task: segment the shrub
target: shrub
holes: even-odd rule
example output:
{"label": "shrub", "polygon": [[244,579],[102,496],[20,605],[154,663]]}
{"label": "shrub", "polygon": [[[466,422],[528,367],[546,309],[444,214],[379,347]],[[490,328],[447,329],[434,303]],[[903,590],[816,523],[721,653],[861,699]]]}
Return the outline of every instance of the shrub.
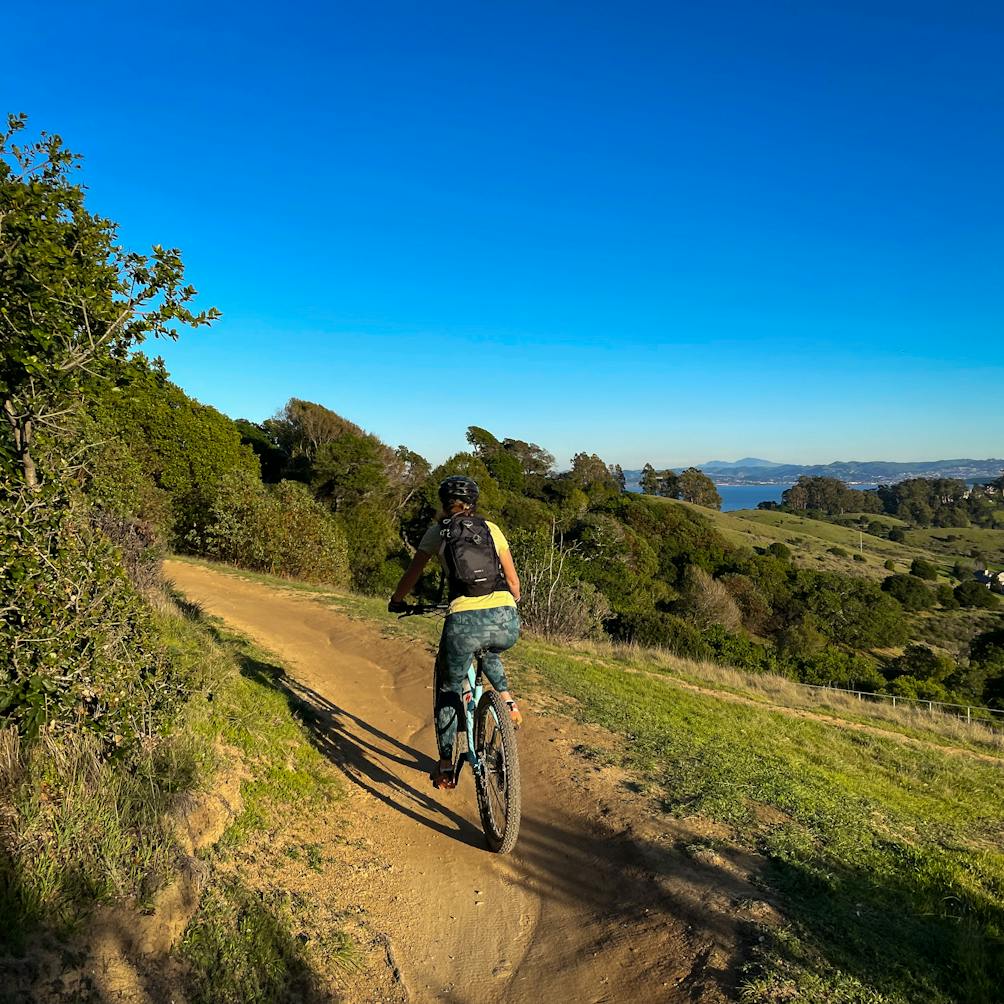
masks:
{"label": "shrub", "polygon": [[913,611],[926,609],[932,606],[934,602],[934,597],[930,589],[920,580],[912,575],[904,574],[896,574],[886,578],[880,587],[899,602],[905,609]]}
{"label": "shrub", "polygon": [[942,683],[958,669],[953,660],[936,652],[923,644],[912,644],[907,646],[903,654],[893,661],[889,669],[890,675],[908,676],[916,680],[927,680]]}
{"label": "shrub", "polygon": [[850,654],[832,645],[827,645],[818,651],[799,660],[798,665],[798,678],[801,682],[857,690],[876,691],[881,689],[885,682],[873,660],[857,654]]}
{"label": "shrub", "polygon": [[927,560],[920,558],[914,558],[911,564],[910,574],[924,580],[933,581],[937,579],[938,573],[937,566]]}
{"label": "shrub", "polygon": [[0,715],[16,726],[22,735],[33,736],[43,729],[51,733],[81,729],[96,733],[107,751],[125,748],[158,729],[182,690],[169,659],[159,650],[148,607],[127,577],[114,546],[94,524],[87,501],[51,482],[34,492],[0,480]]}
{"label": "shrub", "polygon": [[835,556],[843,558],[847,558],[849,556],[847,551],[843,548],[839,546],[833,546],[828,549],[828,553]]}
{"label": "shrub", "polygon": [[521,619],[528,630],[544,637],[559,640],[572,640],[602,635],[604,622],[610,616],[611,608],[605,596],[593,584],[574,577],[574,551],[562,546],[553,529],[548,530],[518,531],[511,536],[510,543],[521,580],[522,596],[520,611]]}
{"label": "shrub", "polygon": [[695,565],[689,565],[685,574],[681,608],[691,620],[701,628],[705,628],[720,625],[728,630],[736,630],[740,625],[742,620],[739,608],[724,584],[713,578],[703,569]]}
{"label": "shrub", "polygon": [[770,606],[757,583],[749,576],[736,573],[726,573],[720,580],[735,601],[741,613],[743,626],[757,635],[763,633],[771,613]]}
{"label": "shrub", "polygon": [[349,579],[349,556],[345,533],[327,509],[315,500],[306,486],[296,482],[281,482],[273,488],[265,487],[252,473],[236,471],[223,478],[209,512],[202,550],[209,555],[252,570],[291,576],[339,586],[347,586]]}
{"label": "shrub", "polygon": [[792,553],[789,547],[782,542],[775,542],[767,546],[766,553],[775,557],[785,560],[790,559]]}
{"label": "shrub", "polygon": [[778,656],[774,650],[743,635],[728,631],[719,624],[703,632],[703,640],[709,645],[715,661],[728,665],[758,673],[776,673],[781,671]]}
{"label": "shrub", "polygon": [[906,534],[904,530],[897,527],[892,527],[888,533],[888,539],[893,542],[900,543],[904,543],[906,539]]}
{"label": "shrub", "polygon": [[852,556],[854,561],[859,562],[865,562],[866,560],[863,554],[859,553],[854,553]]}
{"label": "shrub", "polygon": [[895,562],[891,559],[887,559],[884,563],[883,567],[887,570],[895,572],[896,568]]}
{"label": "shrub", "polygon": [[944,583],[937,586],[935,592],[938,602],[945,610],[958,610],[960,605],[954,594],[953,588],[949,585]]}
{"label": "shrub", "polygon": [[649,647],[663,648],[682,657],[697,659],[710,659],[713,653],[711,646],[707,643],[701,633],[694,625],[680,617],[660,611],[631,611],[618,614],[609,624],[609,631],[614,638]]}
{"label": "shrub", "polygon": [[954,588],[954,595],[960,606],[968,608],[993,609],[998,605],[997,597],[985,586],[973,579],[962,583]]}

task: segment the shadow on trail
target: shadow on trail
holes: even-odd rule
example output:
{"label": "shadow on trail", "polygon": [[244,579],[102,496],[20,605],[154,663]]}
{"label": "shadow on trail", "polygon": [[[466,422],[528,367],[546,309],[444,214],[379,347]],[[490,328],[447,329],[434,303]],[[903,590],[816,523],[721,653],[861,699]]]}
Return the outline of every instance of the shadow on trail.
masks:
{"label": "shadow on trail", "polygon": [[312,744],[351,781],[383,803],[427,828],[468,845],[481,847],[485,844],[482,832],[466,819],[386,769],[378,760],[389,760],[417,774],[416,783],[431,784],[430,776],[436,760],[403,743],[324,697],[286,674],[281,667],[257,659],[244,652],[238,652],[238,658],[244,675],[283,694],[293,712],[307,726]]}
{"label": "shadow on trail", "polygon": [[[601,821],[562,811],[555,823],[556,806],[549,806],[549,822],[535,816],[532,805],[525,805],[519,841],[511,859],[521,873],[520,884],[540,897],[546,915],[548,904],[587,907],[588,915],[560,944],[547,941],[548,966],[575,971],[586,957],[616,949],[638,953],[631,957],[634,968],[690,988],[694,1000],[701,1000],[701,986],[735,988],[742,959],[735,951],[736,918],[726,910],[711,914],[702,893],[734,881],[718,867],[696,866],[679,852],[656,847],[626,831],[616,831]],[[391,772],[380,761],[389,761],[415,773],[415,785],[429,785],[434,759],[404,743],[289,676],[280,667],[238,650],[242,674],[283,694],[296,716],[307,726],[312,744],[356,785],[391,808],[440,835],[486,851],[486,868],[491,861],[482,830],[447,806]],[[473,799],[472,780],[466,770],[454,797]],[[680,894],[668,896],[661,880],[671,877]],[[665,952],[669,934],[679,949]],[[713,943],[731,946],[728,952],[715,952]],[[678,950],[696,940],[695,950]],[[690,877],[692,887],[681,877],[684,870]]]}
{"label": "shadow on trail", "polygon": [[[988,933],[1004,925],[1004,914],[996,903],[946,888],[934,877],[907,872],[895,879],[835,866],[823,853],[812,863],[760,858],[725,842],[707,841],[707,853],[695,853],[676,838],[651,840],[580,811],[560,811],[552,804],[544,820],[525,802],[521,832],[513,857],[522,885],[540,897],[546,926],[549,904],[587,907],[578,929],[542,947],[553,970],[573,972],[588,954],[630,955],[635,967],[679,991],[671,1000],[708,1000],[709,987],[733,1000],[753,947],[768,930],[750,904],[782,898],[784,913],[818,961],[794,958],[780,945],[780,955],[820,973],[833,966],[870,987],[894,993],[905,985],[922,996],[939,994],[965,1004],[990,1004],[998,1000],[992,975],[1004,961],[1004,948]],[[387,770],[378,759],[415,772],[415,784],[427,785],[433,759],[335,704],[285,674],[281,668],[240,653],[244,674],[284,694],[294,712],[307,725],[313,744],[354,783],[390,807],[439,834],[477,848],[486,847],[480,828]],[[567,772],[585,774],[591,768],[568,754]],[[473,798],[467,773],[455,795]],[[764,877],[776,893],[763,893]]]}

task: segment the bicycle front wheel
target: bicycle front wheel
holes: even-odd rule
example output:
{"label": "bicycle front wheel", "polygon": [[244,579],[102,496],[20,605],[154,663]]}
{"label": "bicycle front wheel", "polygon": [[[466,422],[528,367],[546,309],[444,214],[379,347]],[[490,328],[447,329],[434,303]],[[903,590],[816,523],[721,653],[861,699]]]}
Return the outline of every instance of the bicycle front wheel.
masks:
{"label": "bicycle front wheel", "polygon": [[495,691],[487,691],[482,696],[476,709],[475,730],[476,751],[483,768],[477,784],[478,804],[483,827],[490,849],[497,853],[509,853],[515,845],[518,835],[521,813],[520,773],[515,735],[508,707]]}

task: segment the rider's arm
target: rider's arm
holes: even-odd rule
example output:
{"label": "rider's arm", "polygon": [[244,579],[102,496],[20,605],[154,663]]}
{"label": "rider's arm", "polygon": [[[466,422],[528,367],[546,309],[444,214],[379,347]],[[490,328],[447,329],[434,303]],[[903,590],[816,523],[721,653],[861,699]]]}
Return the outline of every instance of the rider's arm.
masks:
{"label": "rider's arm", "polygon": [[391,598],[392,602],[402,602],[411,591],[417,583],[425,567],[432,555],[422,550],[417,550],[408,568],[399,582]]}
{"label": "rider's arm", "polygon": [[510,550],[507,548],[499,552],[499,559],[505,579],[510,591],[517,602],[520,600],[520,582],[514,564]]}

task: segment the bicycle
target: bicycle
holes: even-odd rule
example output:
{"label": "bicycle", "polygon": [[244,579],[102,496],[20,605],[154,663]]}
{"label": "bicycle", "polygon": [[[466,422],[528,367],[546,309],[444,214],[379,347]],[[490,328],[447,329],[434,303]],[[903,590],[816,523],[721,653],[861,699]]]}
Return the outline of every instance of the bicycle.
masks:
{"label": "bicycle", "polygon": [[[509,710],[496,691],[483,689],[482,653],[477,653],[468,668],[463,697],[466,729],[463,734],[458,727],[452,756],[454,784],[458,783],[465,762],[470,765],[474,776],[480,817],[489,848],[495,853],[504,854],[511,852],[517,841],[521,816],[521,785],[516,737]],[[449,608],[443,604],[427,605],[411,605],[399,614],[399,618],[444,612]]]}

